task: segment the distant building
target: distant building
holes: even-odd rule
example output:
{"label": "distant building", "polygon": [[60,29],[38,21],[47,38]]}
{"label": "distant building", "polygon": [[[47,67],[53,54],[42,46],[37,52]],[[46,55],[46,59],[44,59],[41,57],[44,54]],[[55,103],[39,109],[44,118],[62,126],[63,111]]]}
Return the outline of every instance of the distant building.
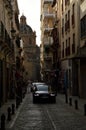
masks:
{"label": "distant building", "polygon": [[32,30],[32,29],[29,25],[28,26],[26,22],[26,18],[23,14],[20,18],[20,36],[23,42],[23,57],[24,61],[23,59],[24,71],[24,77],[26,77],[28,79],[35,80],[39,80],[40,78],[40,57],[39,59],[40,55],[40,51],[39,48],[36,44],[36,32]]}
{"label": "distant building", "polygon": [[55,17],[55,13],[53,11],[52,4],[53,0],[43,0],[43,1],[41,0],[41,15],[40,19],[41,23],[41,44],[40,48],[41,52],[40,59],[41,57],[40,61],[41,67],[41,78],[46,81],[48,80],[47,71],[51,71],[52,68],[53,70],[53,52],[51,50],[53,42],[53,40],[51,34],[55,20],[54,21]]}

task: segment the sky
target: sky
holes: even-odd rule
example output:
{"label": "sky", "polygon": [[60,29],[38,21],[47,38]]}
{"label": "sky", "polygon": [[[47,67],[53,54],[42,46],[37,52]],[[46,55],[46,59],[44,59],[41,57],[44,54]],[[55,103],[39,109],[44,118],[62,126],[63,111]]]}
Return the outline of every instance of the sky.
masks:
{"label": "sky", "polygon": [[33,29],[31,30],[36,31],[36,37],[37,35],[36,39],[36,43],[39,47],[40,45],[40,1],[42,0],[17,0],[18,2],[19,13],[19,17],[23,14],[26,18],[27,25],[28,25]]}

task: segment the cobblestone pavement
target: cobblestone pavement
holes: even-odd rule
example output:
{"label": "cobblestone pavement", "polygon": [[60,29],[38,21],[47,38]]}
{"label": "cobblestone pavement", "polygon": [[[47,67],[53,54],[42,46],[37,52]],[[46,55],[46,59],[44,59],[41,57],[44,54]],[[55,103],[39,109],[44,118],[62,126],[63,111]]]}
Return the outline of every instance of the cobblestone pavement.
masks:
{"label": "cobblestone pavement", "polygon": [[73,106],[69,106],[69,104],[66,104],[64,100],[64,96],[62,95],[58,95],[57,98],[57,103],[55,104],[47,104],[49,103],[41,104],[33,104],[32,102],[32,98],[31,94],[27,94],[25,100],[21,106],[20,110],[19,111],[10,126],[9,129],[16,130],[86,130],[86,115],[85,117],[83,113],[78,110],[75,110]]}
{"label": "cobblestone pavement", "polygon": [[[65,96],[60,94],[57,95],[57,100],[56,104],[50,104],[46,103],[40,104],[33,104],[32,100],[32,96],[31,94],[27,94],[24,100],[17,111],[13,119],[10,123],[10,124],[6,126],[6,130],[39,130],[86,130],[86,116],[84,116],[83,109],[82,110],[80,106],[78,110],[77,111],[74,107],[74,103],[71,107],[70,105],[65,103]],[[81,105],[84,103],[83,101]],[[73,99],[74,101],[74,98]]]}

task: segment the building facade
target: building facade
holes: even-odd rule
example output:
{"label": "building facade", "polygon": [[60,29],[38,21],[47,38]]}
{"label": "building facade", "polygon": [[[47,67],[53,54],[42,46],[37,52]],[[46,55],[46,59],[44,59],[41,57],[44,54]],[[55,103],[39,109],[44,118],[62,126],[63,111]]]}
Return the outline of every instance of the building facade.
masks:
{"label": "building facade", "polygon": [[72,0],[73,1],[67,0],[69,1],[62,0],[61,5],[62,8],[61,13],[61,66],[63,74],[64,75],[62,76],[67,78],[69,82],[68,83],[69,91],[70,91],[69,93],[73,95],[79,95],[78,73],[79,71],[77,60],[75,57],[76,57],[78,50],[80,42],[80,20],[79,5],[79,1],[77,0],[76,1]]}
{"label": "building facade", "polygon": [[51,51],[51,47],[53,43],[53,39],[51,35],[51,34],[53,27],[53,26],[55,22],[55,12],[54,12],[52,7],[53,1],[54,0],[41,0],[41,19],[40,17],[41,23],[41,44],[40,48],[41,52],[41,60],[40,58],[41,63],[40,61],[41,67],[41,75],[42,79],[47,81],[48,79],[48,72],[52,70],[53,68],[53,52]]}
{"label": "building facade", "polygon": [[1,0],[0,3],[0,11],[1,9],[0,14],[0,105],[1,105],[9,99],[7,98],[13,98],[10,96],[15,95],[15,65],[16,64],[15,57],[15,50],[17,46],[15,47],[16,42],[15,41],[15,35],[14,35],[15,33],[18,34],[18,29],[19,31],[18,24],[19,26],[18,21],[18,16],[19,12],[18,11],[18,7],[17,0],[11,1],[3,0],[5,1]]}
{"label": "building facade", "polygon": [[[86,13],[86,9],[85,4],[86,6],[86,1],[84,0],[53,0],[52,3],[53,12],[55,13],[55,16],[53,20],[53,26],[51,35],[53,39],[53,43],[51,47],[50,52],[52,52],[54,69],[55,68],[59,69],[59,72],[58,81],[60,89],[67,90],[68,90],[69,95],[74,95],[86,98],[85,89],[85,83],[86,71],[85,73],[86,67],[86,35],[85,33],[86,29],[85,25],[86,21],[85,17]],[[43,48],[44,44],[43,40],[44,40],[43,30],[42,32],[41,39],[43,39],[41,44],[41,47]],[[42,28],[41,30],[45,29],[44,28],[43,23],[44,23],[44,19],[41,17]],[[43,16],[44,5],[42,5],[41,10],[42,13],[41,13]],[[41,55],[43,66],[45,63],[43,56]],[[46,0],[41,3],[48,3],[51,2]],[[44,54],[44,50],[42,49],[42,54],[43,52]],[[55,50],[56,48],[56,52]],[[56,66],[57,63],[57,67]],[[49,62],[48,63],[49,65]]]}
{"label": "building facade", "polygon": [[24,73],[23,73],[24,75],[23,76],[28,78],[26,79],[35,80],[39,80],[40,78],[40,52],[39,48],[36,44],[36,32],[32,30],[32,29],[29,25],[28,26],[26,22],[26,18],[23,14],[20,18],[20,35],[23,42],[23,56],[24,60],[23,61],[23,65],[25,69]]}
{"label": "building facade", "polygon": [[83,1],[81,0],[80,3],[80,31],[81,29],[80,34],[80,47],[78,56],[79,58],[79,69],[80,67],[79,74],[79,89],[80,95],[81,97],[86,98],[86,84],[85,86],[86,82],[85,84],[86,76],[86,1],[84,0]]}

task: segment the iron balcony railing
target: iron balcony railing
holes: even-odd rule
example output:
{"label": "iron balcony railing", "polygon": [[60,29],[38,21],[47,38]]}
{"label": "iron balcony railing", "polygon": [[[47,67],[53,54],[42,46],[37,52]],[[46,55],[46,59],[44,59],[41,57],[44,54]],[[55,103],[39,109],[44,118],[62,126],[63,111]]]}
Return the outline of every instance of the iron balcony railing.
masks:
{"label": "iron balcony railing", "polygon": [[43,0],[43,4],[53,3],[53,0]]}

